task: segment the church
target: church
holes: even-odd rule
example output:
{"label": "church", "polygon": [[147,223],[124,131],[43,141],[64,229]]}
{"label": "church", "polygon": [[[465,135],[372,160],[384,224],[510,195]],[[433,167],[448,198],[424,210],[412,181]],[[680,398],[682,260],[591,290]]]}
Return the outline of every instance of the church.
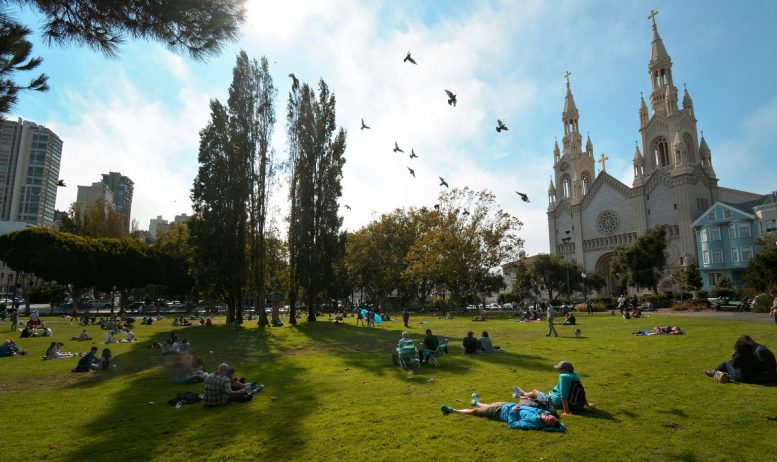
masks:
{"label": "church", "polygon": [[[633,181],[630,187],[607,173],[604,153],[596,160],[590,136],[583,147],[579,124],[579,113],[574,100],[567,72],[566,93],[562,117],[564,131],[561,149],[556,141],[553,151],[554,179],[549,184],[548,228],[551,253],[575,260],[589,273],[598,273],[606,279],[608,285],[600,292],[612,294],[616,287],[609,275],[609,262],[616,248],[634,241],[648,230],[658,225],[667,225],[666,270],[658,288],[663,291],[672,290],[671,273],[690,261],[699,261],[695,234],[692,224],[715,203],[741,203],[762,199],[762,195],[719,186],[712,160],[712,154],[703,136],[699,136],[693,102],[688,91],[684,89],[681,102],[672,75],[672,62],[659,34],[654,13],[650,15],[653,33],[648,70],[650,86],[649,107],[641,95],[639,105],[639,129],[642,147],[636,146],[633,156]],[[594,166],[598,160],[602,169],[597,175]]]}

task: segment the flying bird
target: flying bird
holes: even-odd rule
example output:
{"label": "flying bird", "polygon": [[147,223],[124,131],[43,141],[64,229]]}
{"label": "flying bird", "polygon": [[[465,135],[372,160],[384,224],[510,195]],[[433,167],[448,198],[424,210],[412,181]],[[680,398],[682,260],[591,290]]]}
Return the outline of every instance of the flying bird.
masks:
{"label": "flying bird", "polygon": [[407,167],[407,168],[409,172],[414,178],[416,177],[415,174],[414,170],[409,167]]}
{"label": "flying bird", "polygon": [[413,149],[411,147],[411,153],[409,157],[410,157],[410,159],[416,158],[419,157],[415,154]]}
{"label": "flying bird", "polygon": [[408,61],[413,64],[417,64],[415,60],[411,57],[411,55],[410,51],[408,51],[406,56],[403,61],[404,62],[408,62]]}
{"label": "flying bird", "polygon": [[371,127],[367,126],[362,117],[361,122],[361,130],[366,129],[371,129]]}
{"label": "flying bird", "polygon": [[66,183],[65,185],[64,180],[60,179],[56,184],[57,187],[66,187]]}
{"label": "flying bird", "polygon": [[508,130],[508,128],[502,121],[498,119],[497,121],[498,125],[497,124],[496,130],[497,132],[506,131]]}
{"label": "flying bird", "polygon": [[469,216],[470,214],[471,213],[467,210],[464,210],[462,213],[463,216]]}
{"label": "flying bird", "polygon": [[440,177],[439,176],[440,181],[440,185],[438,186],[445,186],[447,189],[449,186],[447,182],[446,182],[444,178]]}
{"label": "flying bird", "polygon": [[395,140],[395,148],[394,146],[393,152],[400,152],[404,153],[404,151],[400,148],[399,147],[397,142]]}
{"label": "flying bird", "polygon": [[517,194],[520,196],[521,200],[528,203],[530,201],[527,195],[527,194],[516,191],[516,195]]}
{"label": "flying bird", "polygon": [[344,203],[344,207],[350,211],[351,209],[351,207],[349,205],[345,204]]}
{"label": "flying bird", "polygon": [[457,103],[457,99],[456,95],[451,92],[451,91],[446,89],[445,91],[448,96],[448,104],[453,106],[455,107]]}
{"label": "flying bird", "polygon": [[292,89],[293,88],[298,88],[299,86],[299,81],[297,77],[296,77],[294,73],[290,73],[288,76],[293,79]]}

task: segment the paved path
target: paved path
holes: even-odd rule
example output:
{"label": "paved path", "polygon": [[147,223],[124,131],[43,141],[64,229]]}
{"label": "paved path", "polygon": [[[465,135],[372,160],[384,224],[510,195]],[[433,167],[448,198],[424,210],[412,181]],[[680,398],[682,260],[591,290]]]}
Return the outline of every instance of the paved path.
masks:
{"label": "paved path", "polygon": [[667,309],[660,309],[650,314],[669,316],[697,317],[712,318],[738,321],[761,322],[769,322],[774,323],[774,320],[766,313],[737,312],[735,311],[719,311],[709,310],[693,312],[687,311],[671,311]]}

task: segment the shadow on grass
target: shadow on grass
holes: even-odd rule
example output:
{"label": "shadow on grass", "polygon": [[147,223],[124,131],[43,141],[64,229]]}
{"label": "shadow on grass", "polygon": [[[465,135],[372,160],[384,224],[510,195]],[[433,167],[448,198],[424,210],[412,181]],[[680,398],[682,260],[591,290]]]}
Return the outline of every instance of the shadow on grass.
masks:
{"label": "shadow on grass", "polygon": [[605,410],[597,408],[588,408],[583,411],[575,414],[585,418],[598,419],[619,422],[621,421],[618,419],[609,412]]}
{"label": "shadow on grass", "polygon": [[[216,326],[208,328],[177,329],[177,335],[189,337],[196,353],[220,349],[213,354],[205,353],[206,369],[212,372],[221,361],[237,366],[237,374],[266,385],[265,391],[254,396],[254,400],[244,403],[234,403],[218,408],[206,408],[199,403],[177,409],[166,402],[180,392],[187,391],[202,393],[204,384],[175,385],[171,374],[161,373],[156,369],[176,362],[175,355],[160,357],[159,351],[147,346],[168,336],[170,332],[163,332],[146,341],[133,344],[130,350],[115,357],[118,368],[107,373],[91,374],[72,386],[106,401],[96,417],[80,429],[79,434],[91,435],[89,444],[80,445],[65,459],[70,461],[97,460],[115,455],[127,460],[144,460],[182,454],[176,448],[184,444],[188,447],[185,452],[191,459],[237,459],[248,460],[282,454],[291,460],[305,443],[292,435],[301,434],[303,421],[310,412],[309,403],[315,399],[314,391],[304,387],[294,393],[295,400],[282,403],[270,400],[270,396],[289,384],[304,382],[305,369],[268,352],[276,345],[266,330]],[[234,446],[244,453],[233,453],[230,443],[249,438],[255,444]],[[115,445],[117,439],[135,441],[130,444]]]}
{"label": "shadow on grass", "polygon": [[[378,375],[383,375],[399,368],[391,365],[391,357],[403,331],[399,329],[377,328],[369,328],[346,324],[338,325],[317,322],[300,324],[295,328],[301,333],[307,336],[323,349],[339,358],[349,366],[359,368]],[[468,371],[473,362],[484,362],[498,365],[545,371],[551,368],[544,358],[537,356],[520,354],[502,350],[494,353],[467,355],[458,353],[463,337],[452,337],[438,331],[434,333],[441,339],[449,339],[449,353],[440,359],[440,367],[425,366],[415,369],[414,374],[428,374],[434,371],[459,374]],[[416,335],[414,339],[419,343],[421,339]]]}
{"label": "shadow on grass", "polygon": [[657,410],[657,412],[664,414],[668,414],[673,415],[684,418],[685,418],[689,417],[687,413],[681,409],[677,408],[672,408],[674,409],[664,410]]}

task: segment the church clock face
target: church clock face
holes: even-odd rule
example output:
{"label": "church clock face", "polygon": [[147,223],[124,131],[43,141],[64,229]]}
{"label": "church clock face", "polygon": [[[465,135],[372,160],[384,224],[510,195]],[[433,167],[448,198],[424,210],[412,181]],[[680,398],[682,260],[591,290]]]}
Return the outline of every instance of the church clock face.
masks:
{"label": "church clock face", "polygon": [[599,231],[603,234],[611,234],[615,232],[618,228],[618,217],[614,212],[610,211],[605,211],[600,213],[596,220],[596,224]]}
{"label": "church clock face", "polygon": [[561,162],[560,166],[559,164],[559,169],[562,171],[566,171],[568,167],[569,166],[567,162]]}

